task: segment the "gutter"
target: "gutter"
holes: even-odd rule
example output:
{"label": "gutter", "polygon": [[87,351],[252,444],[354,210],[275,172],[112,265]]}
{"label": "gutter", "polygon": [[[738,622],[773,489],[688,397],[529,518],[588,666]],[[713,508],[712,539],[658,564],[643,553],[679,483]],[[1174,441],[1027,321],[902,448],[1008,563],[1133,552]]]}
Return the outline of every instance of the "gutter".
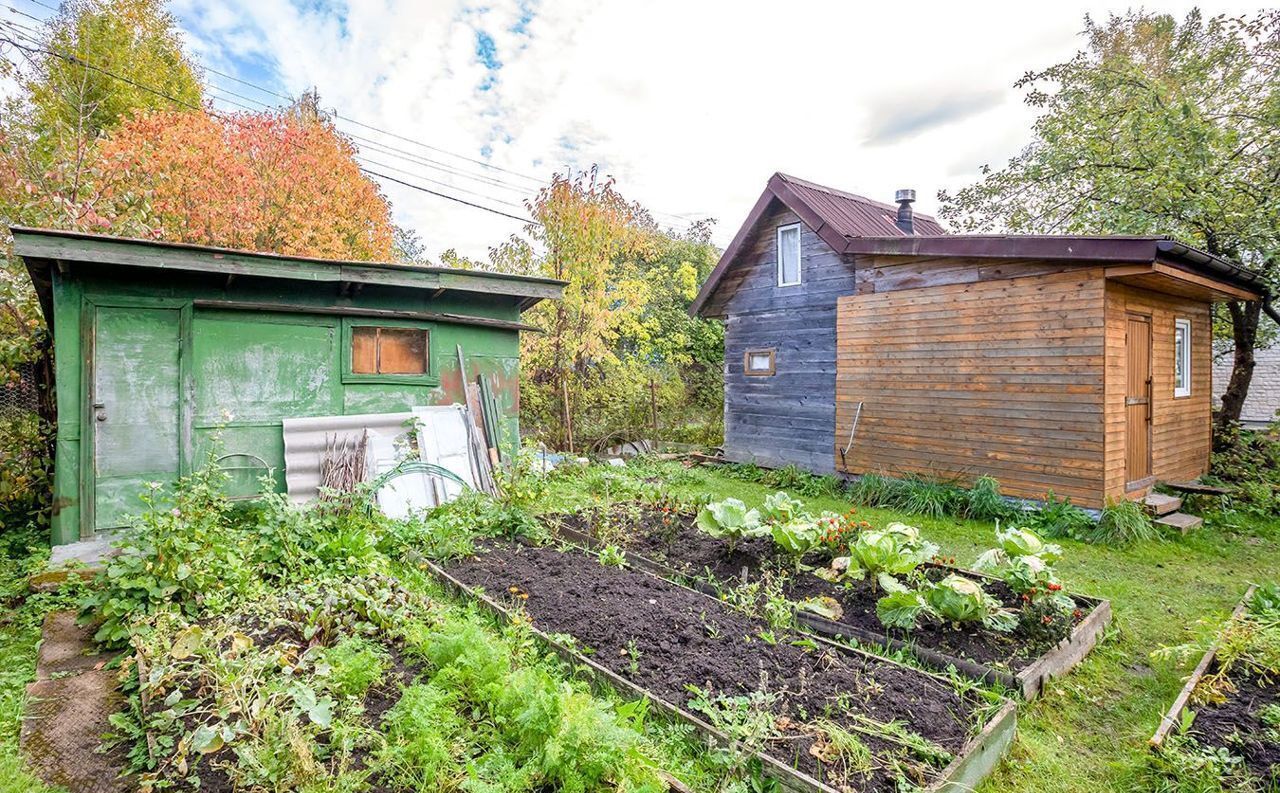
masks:
{"label": "gutter", "polygon": [[1231,281],[1257,290],[1262,295],[1261,302],[1263,312],[1280,326],[1280,313],[1272,303],[1273,295],[1261,275],[1195,248],[1175,240],[1167,239],[1157,241],[1157,251],[1192,262]]}

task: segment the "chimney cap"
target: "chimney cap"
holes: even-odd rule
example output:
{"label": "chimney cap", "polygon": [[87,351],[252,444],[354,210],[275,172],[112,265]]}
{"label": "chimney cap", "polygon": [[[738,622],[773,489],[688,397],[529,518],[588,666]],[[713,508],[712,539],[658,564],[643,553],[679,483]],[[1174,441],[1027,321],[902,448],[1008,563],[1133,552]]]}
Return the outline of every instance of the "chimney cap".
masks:
{"label": "chimney cap", "polygon": [[913,189],[898,189],[895,194],[895,202],[900,204],[905,202],[908,203],[916,201],[916,191]]}

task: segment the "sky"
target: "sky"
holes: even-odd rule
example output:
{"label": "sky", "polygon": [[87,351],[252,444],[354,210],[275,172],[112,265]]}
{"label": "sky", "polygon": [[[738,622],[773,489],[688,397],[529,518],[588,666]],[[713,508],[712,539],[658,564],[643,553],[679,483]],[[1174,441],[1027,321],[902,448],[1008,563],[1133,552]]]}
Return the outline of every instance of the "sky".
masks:
{"label": "sky", "polygon": [[[515,216],[528,216],[523,204],[553,172],[598,166],[625,195],[652,210],[660,222],[679,228],[698,218],[716,218],[714,240],[723,247],[732,238],[773,171],[783,172],[888,202],[899,187],[917,190],[917,212],[933,213],[938,192],[974,182],[984,164],[999,166],[1026,144],[1034,115],[1013,85],[1023,73],[1067,59],[1082,46],[1083,19],[1125,10],[1125,4],[901,2],[806,1],[580,0],[170,0],[191,52],[204,66],[215,106],[229,111],[283,101],[233,77],[285,96],[316,87],[322,107],[337,111],[339,128],[354,136],[369,169]],[[478,258],[522,228],[522,222],[381,180],[399,224],[417,231],[432,259],[448,248]],[[1252,7],[1201,5],[1206,13],[1238,13]],[[1183,16],[1191,4],[1166,4],[1158,9]]]}

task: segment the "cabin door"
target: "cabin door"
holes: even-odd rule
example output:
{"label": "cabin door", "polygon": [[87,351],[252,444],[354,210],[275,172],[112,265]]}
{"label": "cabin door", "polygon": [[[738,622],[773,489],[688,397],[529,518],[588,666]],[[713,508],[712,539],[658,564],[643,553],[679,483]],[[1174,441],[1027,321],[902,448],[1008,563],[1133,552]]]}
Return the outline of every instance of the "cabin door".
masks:
{"label": "cabin door", "polygon": [[1152,414],[1152,324],[1149,315],[1126,314],[1126,384],[1125,400],[1126,422],[1126,489],[1133,490],[1148,486],[1152,476],[1152,451],[1151,436]]}
{"label": "cabin door", "polygon": [[92,441],[91,517],[81,535],[128,525],[131,517],[144,511],[142,499],[153,481],[169,487],[179,475],[179,399],[180,311],[175,308],[97,306],[94,313],[89,419]]}

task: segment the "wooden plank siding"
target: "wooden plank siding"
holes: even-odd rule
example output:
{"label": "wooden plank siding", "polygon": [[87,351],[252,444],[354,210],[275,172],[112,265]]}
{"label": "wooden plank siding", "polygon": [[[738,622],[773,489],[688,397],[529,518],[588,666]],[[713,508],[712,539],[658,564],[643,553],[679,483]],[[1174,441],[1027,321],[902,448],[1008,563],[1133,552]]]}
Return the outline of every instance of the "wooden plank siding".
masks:
{"label": "wooden plank siding", "polygon": [[[854,272],[851,262],[833,251],[808,225],[801,225],[801,285],[777,287],[776,227],[801,221],[798,216],[776,203],[762,218],[735,267],[727,273],[705,310],[707,316],[725,316],[725,456],[729,459],[777,467],[792,464],[821,473],[832,473],[832,430],[835,420],[835,318],[837,297],[854,292]],[[744,352],[757,349],[775,349],[775,373],[771,376],[746,376],[743,370]]]}
{"label": "wooden plank siding", "polygon": [[858,402],[864,403],[853,446],[842,464],[837,450],[836,467],[848,473],[914,474],[970,481],[983,473],[998,477],[1006,494],[1041,499],[1049,489],[1086,507],[1102,505],[1106,444],[1104,438],[1106,290],[1102,267],[1036,262],[995,264],[964,259],[912,260],[886,259],[858,263],[859,293],[839,298],[837,318],[836,447],[845,448]]}
{"label": "wooden plank siding", "polygon": [[[1126,493],[1126,327],[1128,314],[1151,316],[1151,362],[1152,382],[1151,473],[1156,480],[1191,480],[1206,472],[1211,448],[1212,361],[1210,305],[1204,301],[1144,290],[1109,280],[1106,286],[1106,402],[1107,412],[1105,466],[1106,494],[1108,498],[1140,497],[1150,490],[1145,487]],[[1191,371],[1191,395],[1174,398],[1174,328],[1177,317],[1192,320]]]}

